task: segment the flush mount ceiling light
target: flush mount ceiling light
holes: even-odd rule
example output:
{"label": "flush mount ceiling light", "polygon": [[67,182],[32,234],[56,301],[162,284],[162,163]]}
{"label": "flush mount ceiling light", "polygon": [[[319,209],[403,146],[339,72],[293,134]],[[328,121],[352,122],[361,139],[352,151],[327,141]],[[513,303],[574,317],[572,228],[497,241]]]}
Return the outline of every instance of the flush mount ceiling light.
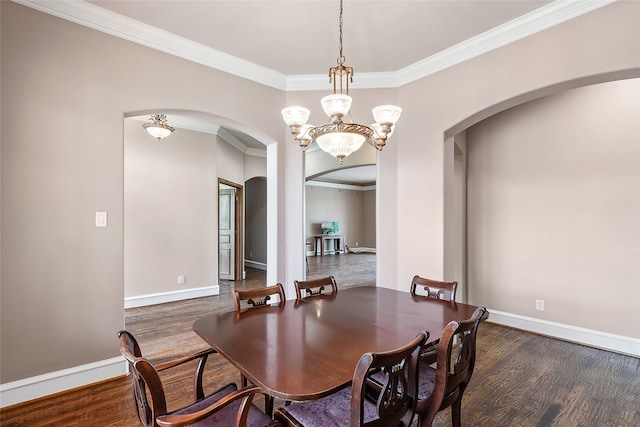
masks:
{"label": "flush mount ceiling light", "polygon": [[[339,19],[339,47],[338,66],[329,68],[329,82],[333,84],[333,94],[321,98],[321,104],[329,119],[327,124],[316,126],[307,124],[310,112],[307,108],[296,106],[288,107],[282,110],[283,119],[290,128],[292,133],[304,151],[315,141],[322,150],[339,159],[341,164],[344,158],[360,148],[365,141],[380,151],[393,131],[402,111],[400,107],[389,105],[383,105],[373,108],[372,112],[376,123],[369,125],[365,125],[354,123],[351,117],[350,111],[352,99],[349,95],[349,82],[353,82],[353,68],[344,65],[345,58],[343,54],[343,2],[340,0]],[[345,122],[344,118],[348,115],[349,121]]]}
{"label": "flush mount ceiling light", "polygon": [[150,118],[148,123],[145,123],[142,125],[144,129],[146,129],[148,133],[159,140],[168,136],[172,133],[175,129],[167,124],[167,119],[165,114],[153,114]]}

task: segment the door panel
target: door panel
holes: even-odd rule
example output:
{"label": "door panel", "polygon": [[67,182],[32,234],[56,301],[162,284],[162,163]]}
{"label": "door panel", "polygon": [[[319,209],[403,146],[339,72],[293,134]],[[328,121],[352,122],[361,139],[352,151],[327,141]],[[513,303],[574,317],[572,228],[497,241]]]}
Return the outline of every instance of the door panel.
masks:
{"label": "door panel", "polygon": [[235,280],[235,193],[235,189],[225,189],[219,188],[219,275],[220,279],[231,280]]}

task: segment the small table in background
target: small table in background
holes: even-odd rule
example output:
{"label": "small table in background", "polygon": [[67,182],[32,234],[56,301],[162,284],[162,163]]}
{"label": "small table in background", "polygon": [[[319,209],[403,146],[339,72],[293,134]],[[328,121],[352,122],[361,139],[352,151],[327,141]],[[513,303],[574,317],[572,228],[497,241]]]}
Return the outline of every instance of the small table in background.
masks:
{"label": "small table in background", "polygon": [[333,249],[334,253],[339,253],[343,252],[344,242],[344,235],[334,234],[323,234],[319,235],[314,235],[314,255],[317,256],[318,250],[318,242],[320,247],[320,256],[324,255],[326,241],[333,240]]}

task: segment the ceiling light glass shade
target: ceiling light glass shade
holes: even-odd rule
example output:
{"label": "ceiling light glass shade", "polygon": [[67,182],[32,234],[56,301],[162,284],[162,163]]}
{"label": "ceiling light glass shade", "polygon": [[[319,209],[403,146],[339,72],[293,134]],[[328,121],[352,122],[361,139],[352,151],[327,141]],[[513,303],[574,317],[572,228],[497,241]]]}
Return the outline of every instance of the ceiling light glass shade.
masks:
{"label": "ceiling light glass shade", "polygon": [[285,122],[288,126],[301,126],[307,123],[311,111],[306,108],[297,106],[295,106],[285,108],[281,111],[283,118]]}
{"label": "ceiling light glass shade", "polygon": [[321,104],[325,113],[330,117],[335,118],[333,117],[341,118],[345,116],[349,111],[351,107],[352,99],[349,95],[341,94],[334,94],[323,97],[321,100]]}
{"label": "ceiling light glass shade", "polygon": [[146,128],[147,132],[157,139],[161,139],[170,135],[172,132],[171,130],[163,127],[161,127],[150,126]]}
{"label": "ceiling light glass shade", "polygon": [[366,140],[365,136],[356,133],[340,132],[330,132],[316,137],[316,142],[321,149],[326,152],[337,158],[342,159],[360,148]]}
{"label": "ceiling light glass shade", "polygon": [[150,117],[150,122],[146,123],[142,125],[144,129],[146,129],[148,133],[157,139],[160,140],[170,135],[175,129],[167,124],[167,119],[165,114],[155,114]]}
{"label": "ceiling light glass shade", "polygon": [[377,123],[382,124],[394,125],[398,120],[401,114],[402,110],[400,107],[391,105],[383,105],[376,107],[372,110],[374,118]]}

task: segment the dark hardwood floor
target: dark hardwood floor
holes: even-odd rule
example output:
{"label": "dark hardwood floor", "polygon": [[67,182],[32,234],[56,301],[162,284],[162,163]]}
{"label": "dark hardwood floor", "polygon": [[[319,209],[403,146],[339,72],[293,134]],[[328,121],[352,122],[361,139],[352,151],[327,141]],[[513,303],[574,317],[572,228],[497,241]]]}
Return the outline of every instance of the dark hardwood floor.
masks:
{"label": "dark hardwood floor", "polygon": [[[569,343],[485,322],[479,329],[477,365],[463,401],[463,426],[518,426],[527,427],[550,426],[567,427],[598,426],[623,427],[640,426],[640,359]],[[15,426],[140,426],[136,417],[128,378],[121,377],[0,410],[0,425],[4,427]],[[153,361],[160,361],[204,347],[204,343],[190,330],[194,320],[206,314],[233,310],[232,288],[249,288],[265,285],[265,272],[249,269],[245,281],[221,282],[221,295],[126,310],[126,327],[136,335],[146,356]],[[375,283],[375,256],[368,254],[348,254],[339,256],[309,257],[309,277],[319,277],[333,273],[340,287]],[[193,372],[193,365],[164,376],[171,409],[190,402],[191,395],[191,377],[181,383],[180,378]],[[214,355],[208,364],[204,383],[210,387],[240,380],[239,372],[219,355]],[[436,420],[434,426],[450,426],[450,411],[445,409]],[[262,405],[263,399],[257,399],[255,404]],[[114,330],[114,348],[118,344]]]}

